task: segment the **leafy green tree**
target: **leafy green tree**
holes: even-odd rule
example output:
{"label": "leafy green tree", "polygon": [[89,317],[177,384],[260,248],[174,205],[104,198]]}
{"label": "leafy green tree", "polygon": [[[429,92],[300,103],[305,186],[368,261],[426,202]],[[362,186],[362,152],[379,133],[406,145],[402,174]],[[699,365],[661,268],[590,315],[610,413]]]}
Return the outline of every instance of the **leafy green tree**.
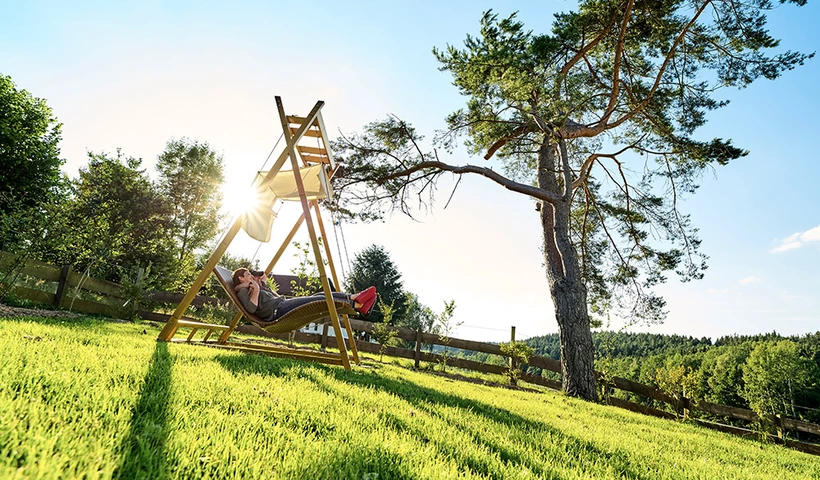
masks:
{"label": "leafy green tree", "polygon": [[501,352],[511,358],[505,373],[511,385],[516,385],[521,376],[522,371],[521,366],[529,361],[530,356],[534,353],[534,349],[524,342],[511,341],[508,343],[501,343],[500,348]]}
{"label": "leafy green tree", "polygon": [[570,394],[593,400],[597,396],[589,315],[614,315],[636,322],[660,322],[665,317],[665,301],[652,291],[673,270],[683,281],[700,278],[706,265],[694,227],[679,207],[684,194],[693,193],[702,171],[744,156],[748,153],[724,139],[700,140],[693,135],[706,121],[706,114],[729,103],[715,95],[721,87],[745,87],[758,78],[774,79],[811,56],[793,52],[767,54],[779,44],[767,31],[765,11],[772,7],[770,0],[722,0],[642,2],[631,0],[581,0],[575,12],[557,14],[550,33],[534,34],[512,15],[502,19],[488,10],[481,20],[479,36],[467,36],[463,46],[433,50],[442,70],[452,73],[454,86],[466,97],[466,106],[447,117],[448,130],[436,139],[448,151],[461,139],[472,154],[499,158],[500,168],[444,163],[437,150],[422,145],[422,137],[407,123],[394,117],[367,125],[363,133],[341,139],[335,147],[348,166],[335,183],[346,210],[361,208],[372,218],[391,208],[407,212],[420,196],[435,191],[436,180],[444,173],[480,175],[507,189],[534,199],[542,231],[544,262],[560,334],[563,388]]}
{"label": "leafy green tree", "polygon": [[207,143],[183,138],[178,140],[172,139],[167,143],[164,151],[158,156],[156,168],[159,174],[159,183],[161,190],[172,206],[171,225],[168,237],[173,239],[176,254],[179,284],[174,287],[181,290],[193,280],[196,272],[195,252],[203,247],[217,234],[220,220],[219,210],[222,202],[222,195],[220,187],[224,180],[222,157],[212,150]]}
{"label": "leafy green tree", "polygon": [[396,325],[415,330],[425,332],[430,332],[435,322],[436,315],[431,308],[424,305],[420,302],[418,296],[408,291],[405,296],[406,300],[406,311],[404,317],[400,320],[396,322]]}
{"label": "leafy green tree", "polygon": [[0,166],[0,250],[13,250],[20,242],[41,238],[44,229],[48,224],[46,212],[53,204],[61,199],[67,182],[60,170],[63,160],[59,158],[60,151],[58,145],[61,138],[61,125],[44,99],[33,97],[27,90],[18,89],[10,77],[0,74]]}
{"label": "leafy green tree", "polygon": [[159,286],[166,287],[172,280],[173,250],[167,239],[170,211],[167,201],[141,169],[141,160],[124,156],[119,150],[115,158],[106,154],[89,153],[89,165],[80,169],[79,177],[74,183],[74,195],[66,209],[64,218],[49,231],[48,245],[61,245],[61,249],[43,253],[45,259],[58,264],[73,264],[77,269],[89,272],[92,276],[117,282],[139,267],[151,267],[151,272],[160,279]]}
{"label": "leafy green tree", "polygon": [[[402,322],[407,311],[406,298],[400,273],[387,252],[382,246],[372,245],[356,254],[351,270],[346,281],[346,288],[349,293],[357,292],[372,286],[376,286],[381,304],[392,305],[394,322]],[[369,320],[373,322],[383,322],[385,317],[377,303],[369,315]]]}
{"label": "leafy green tree", "polygon": [[776,343],[768,342],[760,343],[752,349],[743,368],[743,379],[745,386],[742,393],[752,409],[762,414],[782,414],[797,417],[795,406],[797,398],[811,390],[817,390],[820,371],[812,360],[800,356],[797,344],[790,340],[783,340]]}
{"label": "leafy green tree", "polygon": [[383,355],[388,347],[397,345],[398,341],[397,337],[398,331],[394,328],[390,326],[394,310],[392,306],[379,301],[379,308],[384,317],[384,322],[374,323],[371,333],[372,338],[379,344],[379,362],[383,362]]}
{"label": "leafy green tree", "polygon": [[704,369],[708,369],[708,376],[707,380],[708,392],[705,396],[706,400],[715,403],[734,406],[745,406],[749,404],[741,397],[744,389],[743,378],[743,367],[750,352],[750,343],[728,346],[721,351],[712,362],[705,362]]}
{"label": "leafy green tree", "polygon": [[449,345],[452,334],[464,321],[453,321],[455,307],[455,303],[452,299],[450,302],[446,302],[443,310],[440,314],[436,315],[435,322],[433,328],[433,332],[439,336],[439,340],[443,346],[441,365],[442,371],[446,372],[447,364],[450,354]]}
{"label": "leafy green tree", "polygon": [[[322,285],[312,248],[310,243],[292,242],[297,251],[294,255],[298,261],[297,265],[290,272],[297,276],[297,280],[291,280],[291,291],[294,296],[308,296],[318,292],[322,291]],[[321,236],[318,240],[319,247],[322,246]]]}

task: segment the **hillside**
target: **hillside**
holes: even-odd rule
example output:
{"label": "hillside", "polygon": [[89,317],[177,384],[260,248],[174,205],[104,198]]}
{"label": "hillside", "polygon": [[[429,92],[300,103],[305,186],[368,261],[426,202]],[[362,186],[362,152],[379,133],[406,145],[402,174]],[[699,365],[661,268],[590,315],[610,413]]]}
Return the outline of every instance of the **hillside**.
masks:
{"label": "hillside", "polygon": [[89,319],[0,318],[0,425],[0,478],[52,478],[56,477],[125,478],[351,478],[360,479],[449,478],[820,478],[820,464],[816,457],[682,423],[662,420],[566,397],[558,393],[515,390],[458,381],[393,365],[381,365],[370,360],[350,373],[338,368],[198,347],[154,342],[159,329],[143,324],[118,324]]}

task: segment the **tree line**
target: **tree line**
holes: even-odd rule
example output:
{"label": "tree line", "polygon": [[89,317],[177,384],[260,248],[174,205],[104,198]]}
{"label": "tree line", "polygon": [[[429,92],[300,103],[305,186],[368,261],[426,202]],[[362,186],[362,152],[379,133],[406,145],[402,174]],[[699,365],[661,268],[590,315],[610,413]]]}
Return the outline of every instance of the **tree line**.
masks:
{"label": "tree line", "polygon": [[[715,340],[686,336],[602,331],[594,333],[593,338],[596,350],[596,369],[606,375],[622,377],[658,387],[670,394],[720,404],[751,409],[763,415],[779,414],[815,423],[820,422],[820,332],[798,336],[784,336],[774,333],[748,336],[736,335],[720,337]],[[525,340],[538,354],[558,360],[560,345],[557,333]]]}
{"label": "tree line", "polygon": [[146,272],[144,282],[158,289],[177,291],[186,289],[197,270],[202,251],[217,234],[222,217],[219,212],[222,200],[223,159],[208,143],[186,138],[170,139],[157,157],[155,179],[150,176],[142,161],[119,150],[113,153],[89,151],[87,161],[76,178],[70,178],[60,170],[65,161],[60,156],[61,124],[45,100],[17,87],[9,76],[0,76],[0,249],[58,265],[71,264],[76,270],[101,279],[122,283],[133,278],[140,267]]}

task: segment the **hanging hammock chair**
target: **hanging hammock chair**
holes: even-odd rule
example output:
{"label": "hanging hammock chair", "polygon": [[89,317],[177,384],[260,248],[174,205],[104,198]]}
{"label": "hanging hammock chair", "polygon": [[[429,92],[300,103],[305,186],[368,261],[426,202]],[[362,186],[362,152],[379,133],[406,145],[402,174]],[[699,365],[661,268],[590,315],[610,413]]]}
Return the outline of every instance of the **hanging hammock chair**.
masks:
{"label": "hanging hammock chair", "polygon": [[[349,302],[332,300],[330,282],[324,264],[328,265],[333,282],[339,285],[321,217],[318,200],[332,198],[330,179],[337,170],[321,113],[324,102],[318,101],[306,117],[286,115],[280,96],[275,96],[286,146],[269,170],[258,172],[251,187],[256,190],[257,198],[253,208],[237,218],[227,230],[202,269],[158,336],[158,341],[196,343],[269,355],[304,359],[343,366],[347,370],[351,369],[349,351],[355,364],[359,364],[357,348],[348,315],[358,313]],[[303,221],[307,226],[320,280],[325,296],[295,308],[273,321],[265,321],[245,310],[234,289],[231,271],[217,265],[238,232],[243,229],[250,237],[262,242],[270,241],[272,224],[277,214],[273,207],[279,200],[300,203],[303,212],[266,270],[271,271]],[[228,340],[243,315],[249,321],[270,333],[284,333],[296,330],[329,317],[339,353],[309,352],[272,345],[252,345]],[[182,317],[212,272],[238,310],[229,325],[210,324]],[[325,254],[323,258],[311,210],[315,211],[316,222],[324,242]],[[192,329],[186,340],[174,338],[180,328]],[[299,143],[305,136],[317,139],[317,148]],[[207,330],[205,337],[199,341],[192,340],[198,330]],[[220,332],[218,340],[208,340],[213,332]],[[343,333],[343,327],[350,343],[348,350]],[[290,160],[291,170],[281,169]]]}
{"label": "hanging hammock chair", "polygon": [[[273,321],[266,321],[247,311],[238,296],[234,288],[231,271],[221,266],[216,266],[213,271],[223,289],[227,292],[232,302],[242,313],[245,318],[255,325],[271,333],[282,333],[300,329],[310,323],[317,322],[330,316],[327,302],[324,297],[317,297],[317,300],[295,308]],[[334,301],[339,314],[355,315],[359,313],[349,303],[341,301]]]}

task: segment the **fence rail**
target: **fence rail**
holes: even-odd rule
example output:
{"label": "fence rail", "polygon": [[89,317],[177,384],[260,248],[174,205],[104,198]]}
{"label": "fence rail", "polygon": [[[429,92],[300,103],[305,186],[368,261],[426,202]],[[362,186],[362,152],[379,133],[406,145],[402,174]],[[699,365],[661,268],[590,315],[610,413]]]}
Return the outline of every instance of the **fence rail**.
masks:
{"label": "fence rail", "polygon": [[[669,405],[672,412],[610,396],[606,399],[609,404],[639,413],[672,419],[686,418],[702,426],[742,436],[760,436],[760,431],[730,425],[726,425],[691,417],[691,412],[699,412],[776,428],[777,434],[771,438],[789,447],[820,456],[820,445],[786,439],[785,431],[794,431],[820,435],[820,425],[778,415],[762,417],[752,410],[673,396],[657,388],[620,377],[610,377],[596,371],[599,381],[609,390],[616,389]],[[57,294],[22,286],[14,286],[12,290],[16,296],[41,303],[67,307],[72,304],[73,310],[122,318],[126,310],[120,307],[72,297],[67,292],[73,286],[76,292],[81,289],[121,302],[125,296],[123,288],[118,284],[84,276],[72,271],[69,266],[59,267],[29,259],[21,262],[9,253],[0,252],[0,271],[17,266],[19,273],[45,281],[57,282]],[[500,345],[455,338],[444,339],[438,335],[413,330],[401,327],[393,327],[398,338],[414,343],[414,348],[387,346],[383,353],[388,356],[413,360],[418,368],[421,362],[441,363],[446,360],[443,355],[423,351],[422,345],[436,345],[507,357],[501,350]],[[237,327],[237,332],[289,340],[289,335],[297,342],[327,346],[327,327],[322,335],[303,332],[272,334],[251,325]],[[493,374],[506,374],[509,366],[483,363],[461,358],[446,357],[447,365],[467,370]],[[527,360],[528,365],[561,374],[561,365],[559,361],[546,357],[534,355]],[[521,371],[521,381],[556,389],[561,389],[561,382]],[[183,294],[154,292],[149,295],[150,300],[162,302],[179,302]],[[351,325],[356,332],[372,333],[374,323],[351,319]],[[358,351],[380,353],[381,345],[357,339]],[[141,310],[138,315],[147,320],[166,321],[169,315]],[[197,296],[192,304],[199,306],[222,302],[212,297]]]}

